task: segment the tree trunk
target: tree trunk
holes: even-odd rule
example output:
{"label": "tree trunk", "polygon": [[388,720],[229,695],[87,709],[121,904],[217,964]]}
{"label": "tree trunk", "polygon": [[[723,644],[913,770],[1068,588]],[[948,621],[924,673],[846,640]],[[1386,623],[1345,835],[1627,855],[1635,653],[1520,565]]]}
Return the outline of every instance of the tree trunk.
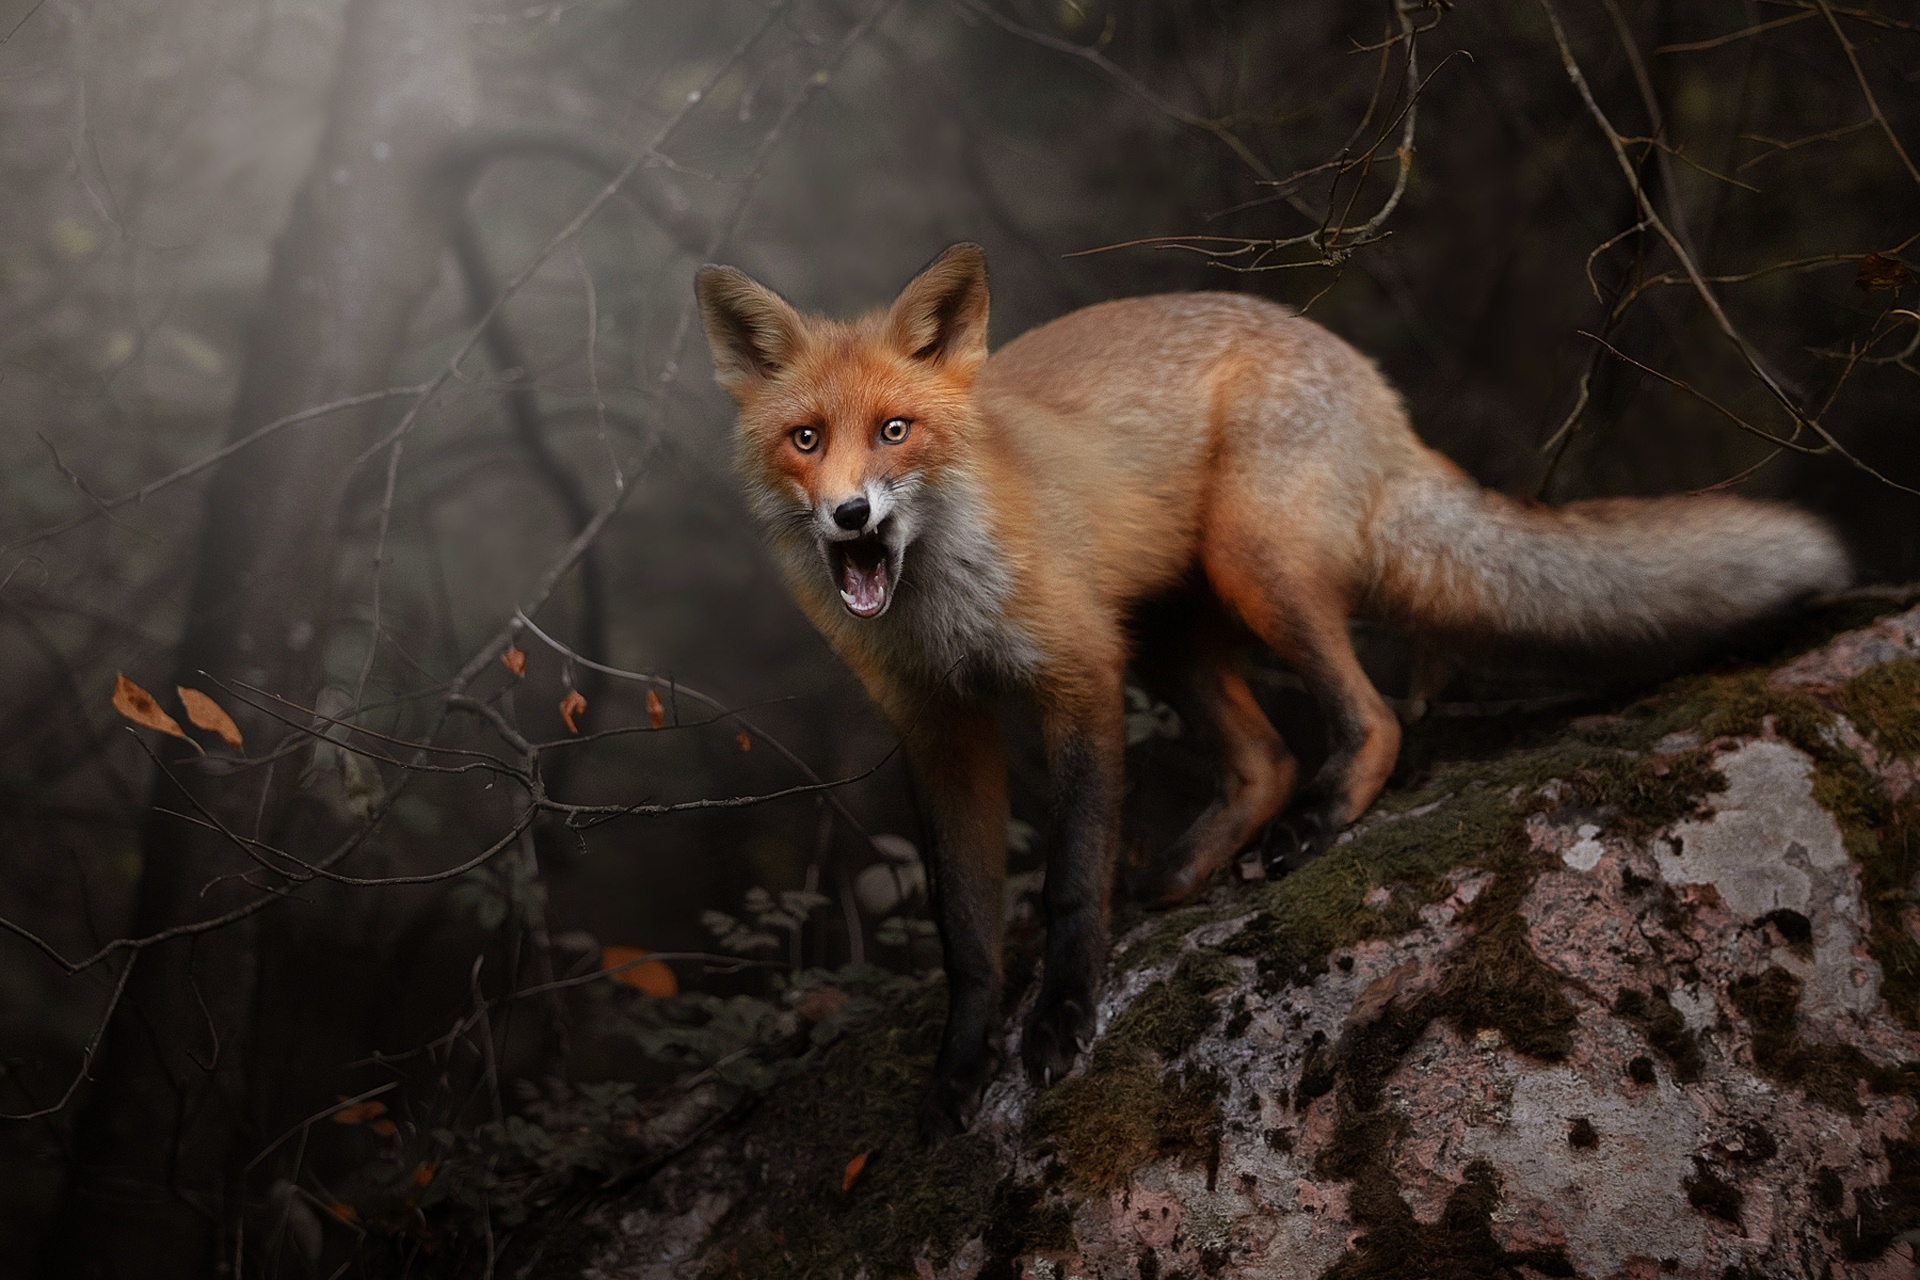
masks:
{"label": "tree trunk", "polygon": [[[232,416],[235,437],[300,409],[387,386],[413,318],[439,276],[444,234],[427,188],[430,160],[469,125],[477,98],[463,0],[350,0],[324,137],[274,252]],[[41,1263],[47,1277],[199,1277],[215,1271],[240,1213],[233,1174],[260,1142],[250,1061],[256,1012],[289,994],[257,991],[261,941],[278,907],[223,928],[144,951],[108,1032],[94,1087],[76,1126],[76,1168]],[[324,682],[339,557],[337,497],[345,465],[366,444],[372,413],[348,413],[285,430],[225,462],[207,492],[192,605],[176,661],[177,683],[209,689],[201,670],[313,706]],[[269,885],[230,840],[158,812],[184,809],[179,784],[157,777],[130,933],[136,937],[219,914],[257,897],[262,890],[232,878],[252,868]],[[200,804],[234,830],[307,855],[340,834],[298,786],[304,754],[240,774],[203,769],[175,750],[167,766]],[[255,754],[282,732],[269,718],[231,706]]]}

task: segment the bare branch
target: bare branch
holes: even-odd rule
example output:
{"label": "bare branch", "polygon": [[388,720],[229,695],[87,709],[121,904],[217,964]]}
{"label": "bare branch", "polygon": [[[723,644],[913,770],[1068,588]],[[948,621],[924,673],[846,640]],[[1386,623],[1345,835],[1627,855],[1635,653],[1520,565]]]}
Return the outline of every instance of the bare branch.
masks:
{"label": "bare branch", "polygon": [[1842,30],[1827,0],[1814,0],[1843,50],[1874,121],[1878,124],[1888,142],[1917,186],[1920,186],[1920,172],[1886,119],[1858,61],[1854,46]]}

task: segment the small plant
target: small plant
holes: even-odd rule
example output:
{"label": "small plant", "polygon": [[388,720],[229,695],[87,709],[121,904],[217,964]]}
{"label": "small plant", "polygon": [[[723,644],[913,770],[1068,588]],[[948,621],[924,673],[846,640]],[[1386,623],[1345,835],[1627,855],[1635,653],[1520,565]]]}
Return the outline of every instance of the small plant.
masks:
{"label": "small plant", "polygon": [[1130,685],[1125,690],[1127,706],[1124,720],[1126,744],[1130,746],[1137,745],[1155,737],[1178,740],[1183,734],[1183,724],[1177,712],[1166,703],[1156,701],[1143,689]]}
{"label": "small plant", "polygon": [[[829,1044],[904,993],[921,986],[940,958],[932,922],[895,914],[881,921],[874,934],[878,944],[906,948],[905,972],[864,963],[831,968],[802,966],[805,934],[814,916],[830,903],[825,895],[806,889],[774,893],[757,886],[745,893],[739,913],[706,910],[700,919],[721,951],[740,957],[765,981],[763,992],[722,995],[695,991],[664,1000],[621,996],[602,1022],[603,1031],[634,1041],[651,1060],[675,1068],[680,1089],[715,1081],[724,1090],[763,1091],[802,1069],[815,1050]],[[902,849],[915,860],[902,882],[925,884],[910,842],[896,837],[882,851],[896,857]],[[885,897],[887,908],[897,908],[916,900],[912,892],[880,893],[861,893],[863,905]],[[786,964],[773,958],[785,950]]]}

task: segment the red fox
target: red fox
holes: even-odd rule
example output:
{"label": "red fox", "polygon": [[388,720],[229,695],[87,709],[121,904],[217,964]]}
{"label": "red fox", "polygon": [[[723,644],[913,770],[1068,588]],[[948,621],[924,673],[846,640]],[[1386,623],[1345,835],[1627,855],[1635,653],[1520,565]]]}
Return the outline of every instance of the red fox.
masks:
{"label": "red fox", "polygon": [[[1269,828],[1289,863],[1317,855],[1377,797],[1398,754],[1400,726],[1355,659],[1347,621],[1363,614],[1429,634],[1512,636],[1558,642],[1656,641],[1728,630],[1848,581],[1848,557],[1822,520],[1788,507],[1722,496],[1576,502],[1557,510],[1523,506],[1482,488],[1416,438],[1401,401],[1369,360],[1322,327],[1275,303],[1225,292],[1111,300],[1051,321],[989,355],[986,261],[978,245],[956,244],[922,271],[889,307],[852,322],[806,316],[735,268],[703,267],[696,288],[718,380],[738,405],[738,463],[795,597],[901,733],[930,803],[935,838],[929,861],[950,989],[948,1021],[920,1126],[929,1139],[964,1129],[997,1062],[1007,790],[993,698],[1015,691],[1037,706],[1054,781],[1058,836],[1044,875],[1048,938],[1039,994],[1021,1035],[1025,1068],[1041,1084],[1064,1075],[1091,1034],[1104,967],[1122,788],[1125,666],[1137,657],[1130,623],[1145,604],[1185,590],[1194,600],[1175,659],[1225,746],[1219,796],[1148,872],[1159,900],[1185,898]],[[1332,754],[1303,786],[1287,747],[1257,705],[1234,661],[1245,628],[1293,668],[1327,713]]]}

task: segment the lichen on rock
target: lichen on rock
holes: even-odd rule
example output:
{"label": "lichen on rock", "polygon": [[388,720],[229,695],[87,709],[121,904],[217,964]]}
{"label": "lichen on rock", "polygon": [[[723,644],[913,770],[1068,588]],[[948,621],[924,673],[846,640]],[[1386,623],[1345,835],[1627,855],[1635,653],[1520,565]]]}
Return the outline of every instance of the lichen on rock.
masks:
{"label": "lichen on rock", "polygon": [[[913,1147],[911,1115],[936,1040],[940,1001],[931,993],[825,1054],[819,1066],[601,1215],[620,1224],[588,1275],[599,1277],[1203,1277],[1815,1277],[1908,1275],[1920,1211],[1920,834],[1920,608],[1835,637],[1788,662],[1688,678],[1616,714],[1578,720],[1526,751],[1440,765],[1418,789],[1392,795],[1325,857],[1276,883],[1222,886],[1196,907],[1135,918],[1118,939],[1097,1041],[1073,1076],[1039,1092],[1011,1067],[991,1087],[973,1131],[929,1154]],[[872,1152],[861,1178],[844,1191],[839,1172],[856,1152]]]}

